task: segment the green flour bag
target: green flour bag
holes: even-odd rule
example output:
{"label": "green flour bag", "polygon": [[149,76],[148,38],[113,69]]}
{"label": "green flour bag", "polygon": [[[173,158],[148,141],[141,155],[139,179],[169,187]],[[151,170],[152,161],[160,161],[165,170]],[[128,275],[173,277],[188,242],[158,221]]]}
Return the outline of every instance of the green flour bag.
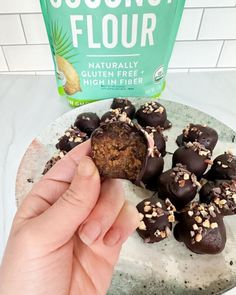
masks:
{"label": "green flour bag", "polygon": [[72,106],[76,106],[86,103],[107,98],[118,97],[139,96],[158,97],[164,88],[167,69],[184,7],[185,0],[40,0],[48,35],[54,61],[59,93],[66,96]]}

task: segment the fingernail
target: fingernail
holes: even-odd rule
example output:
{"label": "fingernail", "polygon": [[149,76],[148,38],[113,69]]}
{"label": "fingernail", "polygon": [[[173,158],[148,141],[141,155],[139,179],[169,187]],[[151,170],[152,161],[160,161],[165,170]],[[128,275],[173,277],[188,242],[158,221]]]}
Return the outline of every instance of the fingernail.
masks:
{"label": "fingernail", "polygon": [[79,233],[80,238],[84,244],[85,243],[86,245],[90,245],[97,239],[101,232],[101,224],[98,222],[94,220],[91,220],[83,225],[82,228]]}
{"label": "fingernail", "polygon": [[107,234],[104,239],[104,244],[111,247],[112,246],[116,245],[121,238],[121,236],[119,230],[115,229],[111,229]]}
{"label": "fingernail", "polygon": [[96,167],[95,166],[95,165],[92,160],[88,157],[83,157],[80,161],[78,167],[78,174],[81,176],[87,177],[92,176],[94,172]]}

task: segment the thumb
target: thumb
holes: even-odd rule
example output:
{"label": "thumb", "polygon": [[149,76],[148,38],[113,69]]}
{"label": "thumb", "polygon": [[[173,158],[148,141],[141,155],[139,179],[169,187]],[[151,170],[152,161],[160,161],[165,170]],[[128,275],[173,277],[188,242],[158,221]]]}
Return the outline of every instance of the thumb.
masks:
{"label": "thumb", "polygon": [[43,240],[53,242],[59,241],[63,244],[71,238],[79,226],[88,216],[94,207],[100,194],[100,177],[97,169],[91,158],[87,157],[83,157],[80,161],[76,173],[68,190],[47,210],[39,216],[32,220],[32,225],[39,235],[42,234]]}

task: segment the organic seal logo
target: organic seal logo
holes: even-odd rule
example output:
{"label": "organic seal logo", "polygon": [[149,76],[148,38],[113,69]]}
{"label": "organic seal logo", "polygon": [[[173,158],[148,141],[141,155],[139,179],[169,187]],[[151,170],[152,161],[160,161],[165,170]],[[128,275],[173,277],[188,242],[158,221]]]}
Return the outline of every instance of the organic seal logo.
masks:
{"label": "organic seal logo", "polygon": [[159,83],[162,78],[163,80],[164,74],[164,68],[165,67],[161,66],[155,70],[153,77],[155,83]]}

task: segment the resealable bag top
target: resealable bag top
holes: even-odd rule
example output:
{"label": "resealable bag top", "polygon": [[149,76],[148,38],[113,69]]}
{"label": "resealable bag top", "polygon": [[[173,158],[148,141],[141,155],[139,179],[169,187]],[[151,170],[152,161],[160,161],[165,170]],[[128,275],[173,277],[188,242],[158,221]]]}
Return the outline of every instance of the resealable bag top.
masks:
{"label": "resealable bag top", "polygon": [[48,35],[54,61],[59,94],[66,95],[71,105],[76,106],[80,104],[111,97],[149,96],[159,96],[165,86],[165,76],[183,11],[185,0],[40,0]]}

